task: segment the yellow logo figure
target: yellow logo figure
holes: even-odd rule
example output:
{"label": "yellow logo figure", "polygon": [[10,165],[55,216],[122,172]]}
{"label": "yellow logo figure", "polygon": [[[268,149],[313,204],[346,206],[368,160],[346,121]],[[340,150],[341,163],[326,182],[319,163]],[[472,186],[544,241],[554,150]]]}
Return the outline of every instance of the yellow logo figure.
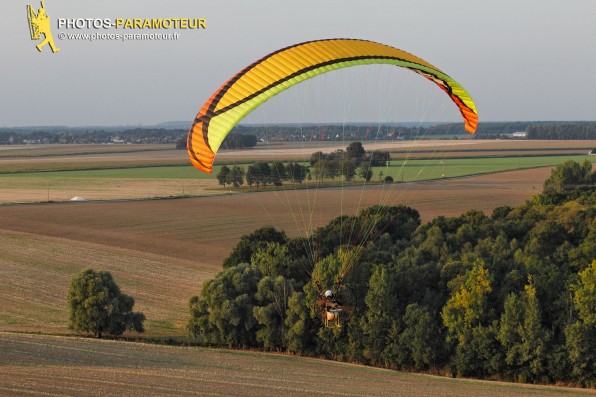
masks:
{"label": "yellow logo figure", "polygon": [[46,13],[44,3],[44,1],[41,1],[41,7],[36,14],[32,5],[27,6],[28,19],[31,37],[32,40],[40,40],[42,33],[44,36],[44,40],[36,46],[37,50],[41,52],[43,47],[48,43],[53,53],[57,53],[60,49],[56,47],[51,33],[50,24],[50,18]]}

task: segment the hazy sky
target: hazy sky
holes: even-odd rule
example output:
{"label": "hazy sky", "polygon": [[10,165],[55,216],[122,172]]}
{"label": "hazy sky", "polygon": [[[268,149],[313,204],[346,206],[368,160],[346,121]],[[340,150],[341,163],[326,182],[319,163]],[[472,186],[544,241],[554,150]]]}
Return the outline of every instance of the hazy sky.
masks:
{"label": "hazy sky", "polygon": [[[0,5],[1,25],[0,126],[53,125],[96,125],[153,124],[174,120],[192,120],[204,101],[226,80],[249,63],[276,49],[307,40],[341,37],[358,38],[382,42],[413,53],[437,66],[460,82],[471,94],[477,105],[481,121],[520,120],[596,120],[596,0],[451,0],[401,1],[303,0],[299,1],[265,0],[170,0],[166,1],[140,0],[46,0],[45,4],[59,53],[52,54],[48,45],[39,53],[29,35],[26,13],[27,3],[39,9],[39,1],[19,0],[1,0]],[[93,29],[58,29],[57,18],[206,18],[207,30],[164,29],[156,33],[180,33],[179,40],[157,41],[90,41],[58,40],[58,33],[148,33],[152,32]],[[285,112],[296,112],[296,106],[282,100],[275,112],[278,121],[283,121]],[[379,115],[377,106],[371,100],[357,117],[376,119]],[[451,108],[439,117],[448,121],[458,121],[458,112]],[[331,107],[328,115],[317,114],[319,118],[342,119],[341,111]],[[411,72],[406,79],[425,81]],[[409,97],[399,96],[399,101],[407,102]]]}

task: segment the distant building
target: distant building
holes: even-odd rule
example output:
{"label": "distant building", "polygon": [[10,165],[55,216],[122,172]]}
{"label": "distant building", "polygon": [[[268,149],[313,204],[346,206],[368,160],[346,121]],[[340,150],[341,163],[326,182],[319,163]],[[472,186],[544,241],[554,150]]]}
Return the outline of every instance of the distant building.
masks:
{"label": "distant building", "polygon": [[503,137],[513,139],[527,139],[527,132],[523,131],[519,131],[517,132],[502,134],[500,135]]}

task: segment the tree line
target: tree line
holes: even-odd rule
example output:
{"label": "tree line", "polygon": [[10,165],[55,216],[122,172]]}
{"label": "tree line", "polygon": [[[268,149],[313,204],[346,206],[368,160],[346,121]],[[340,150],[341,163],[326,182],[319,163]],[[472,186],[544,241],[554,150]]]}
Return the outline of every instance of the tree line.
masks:
{"label": "tree line", "polygon": [[[457,138],[457,136],[469,136],[462,123],[454,123],[406,123],[401,125],[380,123],[360,124],[314,124],[296,125],[292,124],[271,126],[245,125],[237,125],[232,131],[238,133],[255,135],[259,140],[268,141],[343,141],[348,140],[361,141],[384,140],[413,140],[418,139],[422,136],[440,136],[448,138]],[[478,125],[474,139],[497,139],[512,133],[524,131],[528,133],[528,139],[596,139],[596,122],[592,121],[581,122],[565,121],[506,121],[502,122],[482,122]]]}
{"label": "tree line", "polygon": [[[372,167],[386,166],[390,160],[390,153],[385,151],[376,151],[366,152],[361,142],[353,142],[344,150],[339,149],[334,152],[326,154],[320,151],[312,154],[308,166],[295,162],[285,164],[279,160],[271,163],[263,161],[258,161],[251,165],[245,170],[242,166],[235,165],[230,168],[226,165],[222,166],[216,176],[220,185],[224,186],[229,185],[237,188],[246,184],[250,187],[266,187],[267,185],[282,186],[284,182],[300,183],[314,178],[322,182],[325,178],[334,180],[339,177],[343,177],[345,181],[351,181],[357,176],[369,182],[373,175]],[[391,177],[385,181],[393,181]],[[379,176],[383,176],[382,171]]]}
{"label": "tree line", "polygon": [[254,186],[258,187],[266,187],[267,185],[282,186],[284,182],[301,183],[306,179],[310,178],[310,172],[307,166],[295,162],[285,164],[279,161],[270,163],[262,161],[258,161],[253,164],[245,171],[244,167],[235,165],[231,168],[226,165],[222,166],[216,177],[220,185],[224,186],[229,185],[233,186],[237,188],[241,186],[245,183],[250,187]]}
{"label": "tree line", "polygon": [[[376,206],[355,215],[336,218],[307,237],[290,238],[283,232],[270,227],[262,228],[242,238],[224,262],[224,269],[203,285],[200,295],[190,298],[188,331],[199,343],[289,352],[309,356],[319,356],[395,369],[418,370],[463,376],[537,383],[562,383],[596,387],[596,175],[587,161],[581,164],[570,161],[557,167],[545,183],[543,191],[517,207],[506,206],[495,209],[490,216],[472,209],[457,217],[438,217],[423,225],[417,210],[403,206],[390,207]],[[323,327],[315,302],[321,291],[339,284],[349,285],[357,303],[356,309],[339,328]]]}
{"label": "tree line", "polygon": [[[442,136],[455,139],[459,135],[468,136],[461,123],[425,123],[414,125],[407,124],[401,125],[377,123],[369,124],[319,124],[299,125],[287,124],[262,126],[254,125],[236,125],[222,144],[222,148],[237,149],[255,147],[259,141],[269,142],[274,141],[294,142],[315,141],[343,141],[412,140],[424,136]],[[139,144],[148,143],[174,143],[178,149],[185,149],[188,130],[179,128],[134,128],[112,127],[21,127],[19,128],[0,128],[0,145],[43,144],[129,143]],[[524,122],[488,122],[480,123],[475,134],[475,139],[495,139],[514,132],[526,131],[529,139],[574,139],[591,140],[596,139],[596,121],[578,122],[542,122],[538,121]]]}
{"label": "tree line", "polygon": [[548,123],[536,125],[530,125],[526,130],[529,139],[563,140],[564,139],[587,140],[592,140],[596,139],[596,122],[577,122],[573,123],[570,122],[566,123]]}

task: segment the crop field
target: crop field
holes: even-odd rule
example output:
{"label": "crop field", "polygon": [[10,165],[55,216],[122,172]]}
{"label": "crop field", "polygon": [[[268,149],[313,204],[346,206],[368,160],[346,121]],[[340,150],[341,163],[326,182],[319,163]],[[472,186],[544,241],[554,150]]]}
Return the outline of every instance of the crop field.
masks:
{"label": "crop field", "polygon": [[406,373],[316,359],[302,358],[284,355],[190,347],[177,347],[66,337],[0,333],[0,395],[7,396],[37,395],[42,396],[97,396],[116,395],[139,396],[155,395],[170,396],[328,396],[462,396],[504,397],[511,396],[595,396],[594,391],[587,390],[459,379]]}

